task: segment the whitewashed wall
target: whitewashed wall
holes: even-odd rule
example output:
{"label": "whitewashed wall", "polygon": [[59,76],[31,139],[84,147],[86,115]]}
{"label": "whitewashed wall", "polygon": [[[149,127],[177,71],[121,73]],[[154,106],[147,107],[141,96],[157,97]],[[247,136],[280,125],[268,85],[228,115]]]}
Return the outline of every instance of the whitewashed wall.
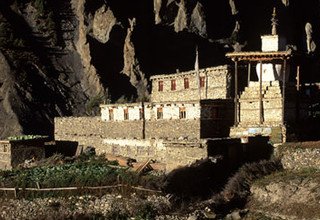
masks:
{"label": "whitewashed wall", "polygon": [[[148,120],[157,120],[157,114],[158,108],[162,108],[163,112],[163,118],[158,120],[166,119],[170,120],[171,119],[179,119],[180,115],[180,107],[184,107],[186,111],[186,119],[196,119],[200,118],[200,103],[168,103],[166,104],[157,104],[153,105],[149,104],[146,104],[144,109],[145,119]],[[140,120],[140,110],[142,107],[140,103],[135,104],[121,105],[101,105],[101,117],[102,121],[109,121],[109,110],[112,109],[113,113],[113,121],[124,121],[124,110],[128,108],[128,116],[129,116],[128,120]]]}

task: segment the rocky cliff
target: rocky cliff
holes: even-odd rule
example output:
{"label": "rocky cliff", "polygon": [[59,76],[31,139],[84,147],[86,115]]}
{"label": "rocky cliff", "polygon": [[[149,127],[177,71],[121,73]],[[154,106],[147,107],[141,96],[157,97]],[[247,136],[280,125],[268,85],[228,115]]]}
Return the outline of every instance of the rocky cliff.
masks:
{"label": "rocky cliff", "polygon": [[[52,134],[53,118],[57,116],[96,114],[96,106],[100,101],[115,101],[121,97],[131,100],[147,98],[148,92],[147,80],[151,75],[174,72],[178,69],[182,71],[194,68],[195,52],[196,44],[199,48],[199,59],[200,67],[214,66],[228,62],[224,57],[225,52],[241,48],[248,50],[258,50],[260,46],[260,35],[270,33],[270,19],[273,7],[277,6],[280,34],[288,37],[288,44],[294,45],[301,51],[316,54],[319,47],[320,8],[318,0],[299,1],[269,0],[254,1],[226,0],[110,0],[8,0],[0,2],[0,136],[5,137],[9,135],[37,133]],[[313,66],[319,66],[317,60]]]}

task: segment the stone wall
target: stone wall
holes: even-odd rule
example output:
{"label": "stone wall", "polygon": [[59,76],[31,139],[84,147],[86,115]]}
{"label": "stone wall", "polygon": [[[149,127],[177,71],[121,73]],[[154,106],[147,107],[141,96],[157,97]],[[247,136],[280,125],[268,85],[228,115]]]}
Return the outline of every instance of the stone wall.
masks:
{"label": "stone wall", "polygon": [[115,156],[121,156],[133,158],[140,162],[147,161],[148,159],[152,159],[158,162],[165,163],[166,165],[166,171],[169,171],[179,166],[183,166],[188,165],[192,163],[197,160],[207,157],[207,147],[206,142],[202,141],[189,141],[183,140],[167,141],[159,139],[135,140],[137,139],[106,139],[103,140],[104,146],[100,149],[99,153],[104,153],[111,154]]}
{"label": "stone wall", "polygon": [[281,160],[283,165],[285,169],[290,169],[297,170],[307,168],[314,168],[319,169],[320,167],[320,142],[306,142],[302,143],[289,143],[279,147],[275,148],[276,152],[276,155],[280,156],[282,158]]}
{"label": "stone wall", "polygon": [[20,164],[25,162],[25,160],[29,160],[33,159],[36,161],[45,158],[45,154],[44,141],[42,140],[22,140],[20,141],[0,141],[0,169],[11,169],[16,167]]}
{"label": "stone wall", "polygon": [[104,122],[98,117],[69,117],[65,118],[55,118],[55,140],[62,140],[79,141],[79,145],[93,146],[97,148],[102,147],[102,140],[107,138],[130,139],[143,139],[143,130],[145,130],[145,137],[148,139],[152,138],[175,139],[179,138],[198,139],[200,138],[200,120],[196,119],[190,120],[186,119],[180,120],[159,120],[155,121],[149,120],[145,121],[145,129],[143,125],[144,123],[142,120],[130,121],[114,121]]}
{"label": "stone wall", "polygon": [[[166,75],[159,75],[151,77],[152,83],[152,90],[151,101],[154,102],[181,101],[186,101],[204,99],[223,99],[230,98],[231,88],[230,86],[231,82],[231,72],[229,67],[227,65],[221,66],[204,69],[199,70],[199,76],[204,79],[204,86],[200,88],[200,92],[199,93],[200,82],[197,71],[192,71]],[[174,90],[171,89],[171,81],[174,80],[176,85]],[[163,83],[163,91],[159,91],[159,82]],[[188,83],[189,87],[185,89],[185,79],[188,79]]]}
{"label": "stone wall", "polygon": [[7,170],[12,168],[11,163],[11,145],[9,141],[0,141],[0,169]]}

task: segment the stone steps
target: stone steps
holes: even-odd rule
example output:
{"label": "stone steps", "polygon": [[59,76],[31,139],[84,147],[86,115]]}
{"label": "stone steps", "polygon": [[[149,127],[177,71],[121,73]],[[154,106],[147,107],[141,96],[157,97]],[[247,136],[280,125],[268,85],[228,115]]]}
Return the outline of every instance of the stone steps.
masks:
{"label": "stone steps", "polygon": [[[278,81],[273,82],[263,82],[262,94],[262,98],[263,116],[264,123],[273,124],[279,124],[282,119],[282,94],[280,85]],[[248,125],[254,125],[260,123],[260,86],[259,82],[250,82],[248,87],[246,87],[239,100],[240,106],[240,124]]]}

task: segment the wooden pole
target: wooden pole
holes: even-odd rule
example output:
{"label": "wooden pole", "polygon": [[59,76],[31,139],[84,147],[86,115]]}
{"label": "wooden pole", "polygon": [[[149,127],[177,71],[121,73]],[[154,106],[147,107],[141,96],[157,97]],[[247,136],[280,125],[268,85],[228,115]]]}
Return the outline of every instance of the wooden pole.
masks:
{"label": "wooden pole", "polygon": [[142,114],[142,139],[145,139],[146,137],[146,126],[145,111],[145,104],[143,99],[142,101],[141,105],[142,104],[141,108]]}
{"label": "wooden pole", "polygon": [[247,82],[247,86],[249,86],[250,79],[251,69],[251,63],[249,60],[248,67],[248,75]]}
{"label": "wooden pole", "polygon": [[263,70],[262,65],[262,61],[260,61],[260,80],[259,84],[260,82],[259,95],[259,120],[261,126],[263,123],[263,107],[262,92],[262,72]]}
{"label": "wooden pole", "polygon": [[300,66],[297,66],[297,70],[296,83],[296,87],[297,91],[300,91]]}
{"label": "wooden pole", "polygon": [[235,126],[237,126],[239,121],[238,118],[238,62],[237,60],[233,61],[235,62],[235,83],[234,100],[234,106],[235,104],[234,109],[235,107],[234,112],[234,122]]}
{"label": "wooden pole", "polygon": [[282,100],[282,122],[284,126],[285,122],[285,97],[286,81],[286,68],[287,62],[285,58],[283,61],[283,71],[282,71],[283,73],[282,86],[283,84],[282,89],[282,97],[283,95]]}
{"label": "wooden pole", "polygon": [[296,122],[298,123],[300,116],[300,66],[297,66],[297,70],[296,83],[296,91],[297,89],[296,94]]}

